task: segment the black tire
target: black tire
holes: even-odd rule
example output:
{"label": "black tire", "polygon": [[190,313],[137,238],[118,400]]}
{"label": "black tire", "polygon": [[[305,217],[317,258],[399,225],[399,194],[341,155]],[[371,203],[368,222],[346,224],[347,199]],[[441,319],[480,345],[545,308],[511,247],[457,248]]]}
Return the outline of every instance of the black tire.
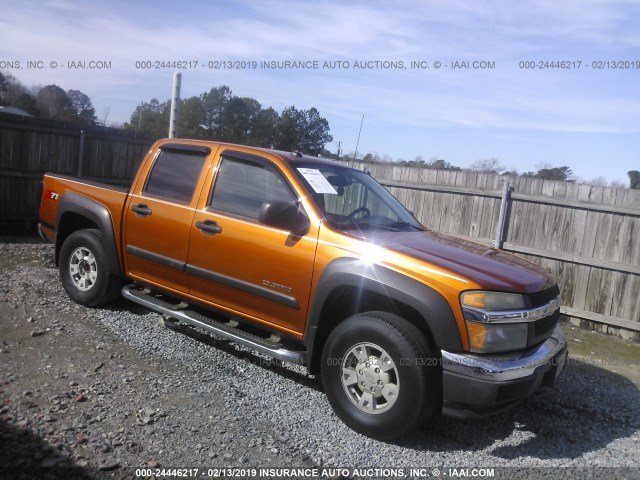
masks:
{"label": "black tire", "polygon": [[94,229],[88,229],[75,231],[67,237],[61,248],[59,260],[59,270],[62,284],[69,297],[77,303],[90,307],[100,306],[109,303],[119,296],[121,281],[111,273],[101,231]]}
{"label": "black tire", "polygon": [[422,425],[431,416],[441,404],[442,388],[440,365],[427,340],[417,327],[402,318],[386,312],[366,312],[349,317],[332,331],[323,348],[321,373],[323,386],[330,403],[340,419],[353,430],[379,440],[390,440],[408,434]]}

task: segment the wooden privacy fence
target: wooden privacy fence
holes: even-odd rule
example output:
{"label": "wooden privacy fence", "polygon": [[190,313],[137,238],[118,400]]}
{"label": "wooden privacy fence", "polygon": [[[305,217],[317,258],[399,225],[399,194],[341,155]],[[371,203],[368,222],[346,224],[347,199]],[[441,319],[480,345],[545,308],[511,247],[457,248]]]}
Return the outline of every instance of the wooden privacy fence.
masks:
{"label": "wooden privacy fence", "polygon": [[[354,167],[368,171],[402,201],[421,222],[434,230],[490,244],[498,243],[504,249],[525,257],[550,270],[559,281],[562,293],[562,313],[574,323],[640,341],[640,191],[542,180],[524,177],[510,179],[494,174],[465,171],[449,171],[349,162]],[[44,172],[49,171],[122,185],[129,184],[142,158],[153,142],[152,138],[136,138],[132,133],[110,128],[96,127],[83,128],[62,123],[0,113],[0,225],[12,222],[34,223],[37,218],[39,184]],[[496,234],[502,211],[504,226],[498,239]],[[505,179],[513,183],[509,192],[504,189]]]}
{"label": "wooden privacy fence", "polygon": [[[353,167],[367,171],[390,190],[422,223],[436,231],[495,245],[497,240],[503,249],[515,253],[539,264],[556,276],[561,288],[562,313],[573,323],[586,327],[640,341],[640,190],[618,189],[524,177],[511,178],[489,173],[435,170],[397,166],[349,162]],[[505,198],[503,238],[496,239],[506,180],[512,184]]]}
{"label": "wooden privacy fence", "polygon": [[133,133],[118,129],[94,126],[82,127],[59,122],[0,113],[0,224],[17,223],[23,225],[35,222],[37,218],[39,185],[45,171],[79,176],[112,184],[126,185],[130,183],[141,160],[153,142],[150,138],[135,138]]}

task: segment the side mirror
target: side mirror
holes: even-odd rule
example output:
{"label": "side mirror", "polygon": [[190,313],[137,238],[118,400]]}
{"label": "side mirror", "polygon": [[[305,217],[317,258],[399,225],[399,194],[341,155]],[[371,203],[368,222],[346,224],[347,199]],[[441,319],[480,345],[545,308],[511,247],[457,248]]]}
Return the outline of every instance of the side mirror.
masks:
{"label": "side mirror", "polygon": [[306,234],[310,227],[309,219],[298,207],[295,203],[273,200],[275,201],[264,201],[261,207],[258,219],[260,223],[276,228],[288,231],[296,235],[302,235]]}

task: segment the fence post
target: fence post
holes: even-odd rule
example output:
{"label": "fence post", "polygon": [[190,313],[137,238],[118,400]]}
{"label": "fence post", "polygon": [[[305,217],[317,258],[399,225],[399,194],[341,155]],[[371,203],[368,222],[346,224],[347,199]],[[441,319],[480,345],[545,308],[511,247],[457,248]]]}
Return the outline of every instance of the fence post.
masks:
{"label": "fence post", "polygon": [[80,132],[79,156],[78,162],[77,175],[78,177],[82,177],[83,173],[84,150],[85,137],[85,133],[83,129]]}
{"label": "fence post", "polygon": [[508,204],[510,197],[510,181],[507,177],[504,181],[503,191],[501,201],[498,223],[496,233],[495,247],[502,250],[504,242],[504,236],[506,224],[506,217],[508,210]]}

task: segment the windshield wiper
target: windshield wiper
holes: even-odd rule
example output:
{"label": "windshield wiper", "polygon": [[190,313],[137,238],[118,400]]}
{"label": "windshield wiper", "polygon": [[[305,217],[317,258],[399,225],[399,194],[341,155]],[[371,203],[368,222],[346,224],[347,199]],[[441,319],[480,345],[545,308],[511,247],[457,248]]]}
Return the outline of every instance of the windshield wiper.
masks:
{"label": "windshield wiper", "polygon": [[399,222],[394,222],[389,224],[385,224],[385,226],[393,228],[411,227],[417,229],[415,230],[423,231],[423,228],[419,227],[412,223],[401,221],[397,221]]}
{"label": "windshield wiper", "polygon": [[410,227],[423,232],[423,229],[411,223],[401,221],[390,223],[374,223],[368,222],[364,219],[348,219],[348,222],[337,222],[333,224],[340,230],[346,230],[354,228],[363,229],[382,229],[390,231],[398,231],[403,228]]}
{"label": "windshield wiper", "polygon": [[373,229],[377,228],[386,230],[391,231],[399,231],[402,227],[406,227],[408,226],[418,228],[407,222],[381,223],[373,223],[367,222],[363,220],[354,220],[352,223],[357,227],[368,228]]}

